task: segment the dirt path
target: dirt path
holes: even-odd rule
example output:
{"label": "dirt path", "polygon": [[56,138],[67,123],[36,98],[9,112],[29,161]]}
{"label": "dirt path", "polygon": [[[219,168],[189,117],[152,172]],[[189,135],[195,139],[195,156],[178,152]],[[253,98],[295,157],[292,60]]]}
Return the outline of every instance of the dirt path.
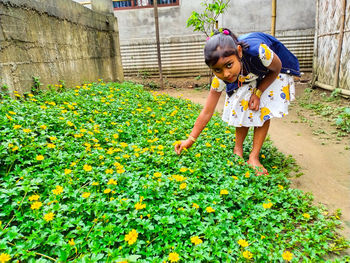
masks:
{"label": "dirt path", "polygon": [[[350,150],[345,149],[349,144],[349,137],[343,138],[337,141],[333,135],[335,128],[314,114],[310,111],[306,111],[294,102],[291,107],[289,115],[285,118],[272,120],[269,135],[277,148],[286,155],[292,155],[300,166],[303,175],[297,178],[292,178],[292,187],[300,189],[306,192],[311,192],[314,196],[314,204],[323,203],[332,213],[341,208],[342,213],[341,217],[344,229],[339,231],[348,238],[350,238]],[[207,88],[198,90],[191,88],[168,88],[160,92],[169,94],[170,96],[186,98],[196,103],[204,105],[208,92]],[[296,88],[297,98],[307,88],[307,84],[298,84]],[[225,96],[226,95],[222,94],[216,110],[222,112]],[[323,136],[317,134],[321,132]]]}

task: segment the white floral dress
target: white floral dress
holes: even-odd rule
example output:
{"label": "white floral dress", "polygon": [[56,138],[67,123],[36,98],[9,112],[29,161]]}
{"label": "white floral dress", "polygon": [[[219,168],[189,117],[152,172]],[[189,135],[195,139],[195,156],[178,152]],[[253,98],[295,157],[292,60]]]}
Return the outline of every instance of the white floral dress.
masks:
{"label": "white floral dress", "polygon": [[[244,78],[244,82],[241,87],[235,90],[231,96],[226,95],[226,96],[222,119],[231,126],[240,127],[261,127],[265,121],[275,117],[281,118],[288,114],[288,107],[291,101],[295,99],[295,88],[293,76],[286,74],[280,73],[276,79],[262,94],[260,100],[260,106],[258,111],[249,110],[248,104],[253,91],[257,84],[256,83],[258,77],[252,73],[247,74],[249,75],[239,77]],[[267,67],[271,64],[274,52],[265,45],[261,44],[259,51],[259,57],[265,67]],[[211,85],[211,89],[220,92],[226,89],[226,85],[224,81],[215,77],[214,78]]]}

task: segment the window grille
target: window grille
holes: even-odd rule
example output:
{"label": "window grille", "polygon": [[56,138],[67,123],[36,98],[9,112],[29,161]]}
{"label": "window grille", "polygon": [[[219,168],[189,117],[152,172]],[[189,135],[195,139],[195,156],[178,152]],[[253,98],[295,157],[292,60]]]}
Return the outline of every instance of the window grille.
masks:
{"label": "window grille", "polygon": [[[113,4],[114,10],[134,9],[141,8],[148,8],[153,7],[153,0],[113,0]],[[157,0],[157,4],[159,7],[168,6],[174,6],[179,5],[179,1],[181,0]]]}

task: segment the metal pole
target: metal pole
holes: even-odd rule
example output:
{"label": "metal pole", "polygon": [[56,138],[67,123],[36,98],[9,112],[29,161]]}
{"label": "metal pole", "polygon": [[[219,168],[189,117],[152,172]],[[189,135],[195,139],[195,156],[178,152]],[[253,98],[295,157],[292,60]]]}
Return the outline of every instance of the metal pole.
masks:
{"label": "metal pole", "polygon": [[274,36],[275,36],[276,19],[276,0],[272,0],[272,10],[271,25],[271,35]]}
{"label": "metal pole", "polygon": [[158,63],[159,68],[160,84],[162,89],[164,88],[162,70],[161,58],[160,45],[159,28],[158,15],[157,0],[153,0],[154,4],[154,14],[155,22],[156,40],[157,47]]}

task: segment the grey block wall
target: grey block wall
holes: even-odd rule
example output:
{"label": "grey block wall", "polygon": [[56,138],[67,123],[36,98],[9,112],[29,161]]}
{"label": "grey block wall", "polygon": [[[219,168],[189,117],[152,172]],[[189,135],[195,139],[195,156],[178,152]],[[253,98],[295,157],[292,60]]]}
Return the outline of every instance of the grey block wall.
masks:
{"label": "grey block wall", "polygon": [[59,80],[63,80],[69,86],[79,85],[84,82],[96,81],[99,77],[106,80],[120,81],[124,79],[120,53],[118,24],[116,18],[112,15],[100,14],[69,0],[34,0],[30,1],[20,0],[0,0],[0,86],[6,85],[13,91],[24,92],[29,91],[33,81],[31,76],[39,76],[44,88],[49,84],[59,84]]}

